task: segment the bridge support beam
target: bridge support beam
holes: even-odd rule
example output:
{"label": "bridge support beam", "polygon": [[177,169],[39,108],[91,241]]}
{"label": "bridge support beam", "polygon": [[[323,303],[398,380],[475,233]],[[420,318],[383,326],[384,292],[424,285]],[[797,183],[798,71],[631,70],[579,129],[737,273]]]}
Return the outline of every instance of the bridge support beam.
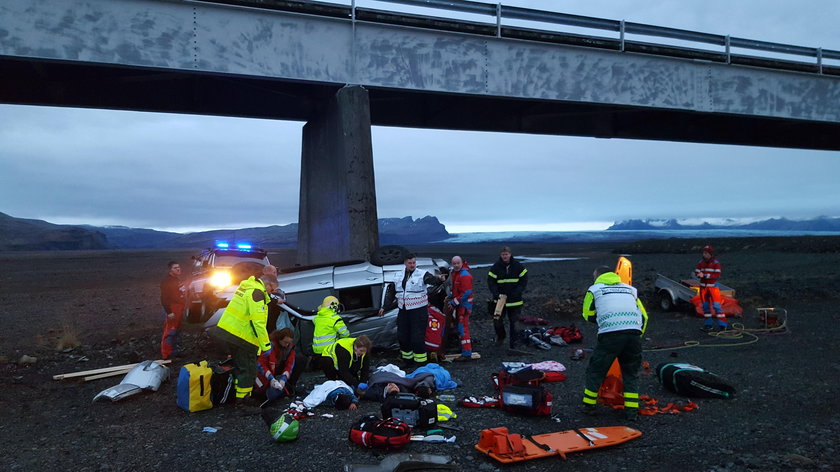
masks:
{"label": "bridge support beam", "polygon": [[340,89],[329,101],[317,117],[309,121],[303,128],[299,221],[297,245],[298,249],[298,263],[308,265],[354,259],[368,259],[379,243],[371,136],[371,125],[368,92],[362,86],[347,86]]}

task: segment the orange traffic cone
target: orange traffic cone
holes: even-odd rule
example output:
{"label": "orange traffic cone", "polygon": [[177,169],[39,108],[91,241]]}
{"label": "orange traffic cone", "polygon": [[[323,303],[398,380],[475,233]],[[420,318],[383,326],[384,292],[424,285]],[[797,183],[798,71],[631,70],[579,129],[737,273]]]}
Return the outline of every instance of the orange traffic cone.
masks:
{"label": "orange traffic cone", "polygon": [[622,373],[621,368],[616,358],[611,366],[599,390],[598,399],[602,404],[612,406],[624,406]]}

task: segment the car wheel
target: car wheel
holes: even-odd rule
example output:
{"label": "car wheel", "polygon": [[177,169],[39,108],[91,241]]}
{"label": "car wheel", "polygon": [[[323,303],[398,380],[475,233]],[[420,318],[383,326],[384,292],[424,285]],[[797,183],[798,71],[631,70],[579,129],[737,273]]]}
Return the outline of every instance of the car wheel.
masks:
{"label": "car wheel", "polygon": [[203,321],[203,304],[199,302],[195,303],[191,303],[188,310],[187,317],[187,321],[190,323],[199,323]]}
{"label": "car wheel", "polygon": [[405,257],[409,252],[405,247],[396,245],[389,245],[387,246],[382,246],[373,251],[371,258],[371,263],[378,266],[385,265],[390,265],[403,263]]}
{"label": "car wheel", "polygon": [[663,291],[659,293],[659,304],[660,308],[664,311],[671,311],[674,307],[674,302],[670,295],[667,291]]}
{"label": "car wheel", "polygon": [[201,321],[205,322],[215,313],[216,309],[216,304],[211,302],[204,302],[203,307]]}

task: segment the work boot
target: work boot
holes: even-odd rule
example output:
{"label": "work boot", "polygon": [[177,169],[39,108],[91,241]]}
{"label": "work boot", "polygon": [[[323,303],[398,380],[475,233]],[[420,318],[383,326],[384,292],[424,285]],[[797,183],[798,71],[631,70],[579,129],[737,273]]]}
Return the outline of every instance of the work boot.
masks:
{"label": "work boot", "polygon": [[725,323],[719,323],[717,327],[717,330],[720,331],[726,331],[731,329],[731,328],[729,324],[724,322]]}
{"label": "work boot", "polygon": [[634,422],[638,420],[638,409],[636,408],[625,408],[624,415],[625,413],[625,419],[628,421]]}
{"label": "work boot", "polygon": [[262,409],[258,403],[253,397],[246,397],[244,398],[237,398],[235,404],[235,409],[240,415],[244,416],[248,416],[260,414]]}
{"label": "work boot", "polygon": [[702,331],[707,332],[714,330],[714,326],[711,320],[707,320],[704,324],[701,329]]}
{"label": "work boot", "polygon": [[596,414],[596,409],[595,405],[587,404],[582,404],[578,409],[579,412],[587,416],[595,416]]}

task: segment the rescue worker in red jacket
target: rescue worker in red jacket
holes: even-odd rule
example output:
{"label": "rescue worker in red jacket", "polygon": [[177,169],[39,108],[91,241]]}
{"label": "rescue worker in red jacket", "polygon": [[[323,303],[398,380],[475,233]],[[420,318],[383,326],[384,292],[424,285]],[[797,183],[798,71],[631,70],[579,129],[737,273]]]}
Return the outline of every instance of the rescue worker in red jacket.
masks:
{"label": "rescue worker in red jacket", "polygon": [[241,401],[251,397],[257,372],[257,355],[269,357],[273,348],[266,331],[268,294],[276,290],[278,286],[277,278],[269,275],[264,275],[257,279],[253,276],[241,282],[219,320],[217,325],[209,329],[208,333],[219,342],[222,348],[233,360],[237,404],[247,405]]}
{"label": "rescue worker in red jacket", "polygon": [[459,256],[454,256],[451,261],[452,271],[450,277],[452,294],[449,303],[455,310],[457,328],[460,340],[461,348],[461,358],[466,359],[472,359],[472,352],[470,335],[469,330],[469,318],[473,304],[473,278],[469,270],[468,264]]}
{"label": "rescue worker in red jacket", "polygon": [[[697,263],[694,273],[699,278],[699,293],[702,303],[702,307],[705,319],[703,329],[707,331],[714,329],[715,320],[719,328],[724,330],[729,328],[726,317],[722,307],[722,299],[719,288],[717,286],[717,282],[721,275],[721,264],[714,256],[714,248],[710,245],[705,245],[702,250],[702,259]],[[715,319],[713,322],[713,314]]]}
{"label": "rescue worker in red jacket", "polygon": [[293,342],[294,334],[291,329],[285,328],[280,330],[274,330],[269,335],[269,339],[272,345],[269,355],[258,357],[257,374],[255,385],[255,390],[265,395],[269,402],[289,395],[294,392],[294,385],[289,383],[296,365],[295,347]]}
{"label": "rescue worker in red jacket", "polygon": [[183,318],[183,312],[185,305],[185,289],[179,277],[181,273],[181,268],[179,263],[171,260],[168,264],[169,271],[167,275],[160,284],[161,302],[164,314],[164,322],[163,333],[161,341],[161,351],[162,359],[168,359],[174,355],[179,355],[178,346],[181,325]]}

